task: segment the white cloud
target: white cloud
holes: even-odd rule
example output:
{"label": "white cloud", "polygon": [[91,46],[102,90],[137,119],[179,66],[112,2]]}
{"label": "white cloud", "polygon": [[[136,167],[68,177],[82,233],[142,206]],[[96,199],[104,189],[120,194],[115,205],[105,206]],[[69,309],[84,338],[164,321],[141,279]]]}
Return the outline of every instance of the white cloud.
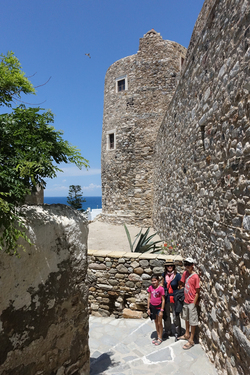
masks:
{"label": "white cloud", "polygon": [[[69,190],[69,186],[65,186],[58,184],[54,184],[53,187],[47,189],[46,187],[46,192],[61,191],[67,191]],[[101,189],[101,185],[98,185],[91,183],[87,186],[82,186],[82,190],[85,191],[89,191],[97,189]]]}
{"label": "white cloud", "polygon": [[82,186],[82,190],[90,190],[99,189],[102,187],[100,185],[96,185],[92,183],[90,183],[89,186]]}
{"label": "white cloud", "polygon": [[84,168],[81,170],[75,166],[69,166],[71,167],[67,167],[61,168],[63,172],[64,173],[60,172],[58,173],[57,177],[64,177],[81,176],[101,175],[101,169],[91,169],[87,170]]}
{"label": "white cloud", "polygon": [[52,188],[46,188],[45,192],[46,190],[46,192],[53,191],[68,191],[69,189],[69,187],[67,186],[63,186],[58,184],[54,184]]}

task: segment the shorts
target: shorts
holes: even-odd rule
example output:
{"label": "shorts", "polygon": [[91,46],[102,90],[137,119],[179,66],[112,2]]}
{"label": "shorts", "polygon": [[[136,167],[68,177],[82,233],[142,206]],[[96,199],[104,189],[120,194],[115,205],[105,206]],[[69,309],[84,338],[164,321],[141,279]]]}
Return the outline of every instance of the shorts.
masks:
{"label": "shorts", "polygon": [[189,324],[192,326],[197,326],[198,324],[198,316],[197,307],[194,303],[188,304],[184,302],[183,308],[182,311],[182,318],[187,321],[189,321]]}
{"label": "shorts", "polygon": [[161,311],[161,304],[157,305],[158,306],[152,305],[150,302],[150,313],[151,311],[150,318],[151,320],[155,320],[156,319],[156,315],[157,317]]}

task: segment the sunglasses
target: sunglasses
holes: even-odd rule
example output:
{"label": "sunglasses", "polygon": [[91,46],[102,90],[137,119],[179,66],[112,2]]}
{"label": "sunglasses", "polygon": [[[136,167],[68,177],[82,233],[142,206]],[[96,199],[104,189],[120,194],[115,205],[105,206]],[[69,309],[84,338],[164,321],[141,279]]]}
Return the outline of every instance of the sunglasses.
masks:
{"label": "sunglasses", "polygon": [[190,263],[184,262],[184,266],[192,266],[194,264]]}

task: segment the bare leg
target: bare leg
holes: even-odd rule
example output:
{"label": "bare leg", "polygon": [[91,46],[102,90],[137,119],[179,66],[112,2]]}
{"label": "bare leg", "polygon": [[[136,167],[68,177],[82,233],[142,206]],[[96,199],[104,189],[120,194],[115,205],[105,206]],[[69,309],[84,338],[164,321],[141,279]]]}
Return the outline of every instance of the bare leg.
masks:
{"label": "bare leg", "polygon": [[194,338],[196,327],[197,326],[191,326],[191,334],[189,340],[190,343],[193,344],[194,344]]}
{"label": "bare leg", "polygon": [[186,320],[185,322],[186,324],[186,330],[184,336],[187,340],[190,338],[189,327],[189,321]]}
{"label": "bare leg", "polygon": [[162,319],[160,318],[158,317],[160,316],[156,316],[156,318],[155,322],[158,338],[159,339],[163,340],[162,339],[163,327],[162,323]]}
{"label": "bare leg", "polygon": [[158,338],[162,340],[163,329],[162,318],[158,316],[157,319],[158,317]]}
{"label": "bare leg", "polygon": [[155,323],[158,337],[157,341],[154,342],[155,345],[160,345],[162,342],[163,324],[162,326],[162,317],[156,316]]}
{"label": "bare leg", "polygon": [[157,340],[159,337],[159,331],[158,322],[158,318],[156,315],[155,324],[157,335]]}

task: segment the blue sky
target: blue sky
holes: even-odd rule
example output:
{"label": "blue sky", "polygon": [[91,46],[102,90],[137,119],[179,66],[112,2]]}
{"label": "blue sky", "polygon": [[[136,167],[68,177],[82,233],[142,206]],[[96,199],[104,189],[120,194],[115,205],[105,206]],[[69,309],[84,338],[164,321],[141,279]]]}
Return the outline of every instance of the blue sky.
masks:
{"label": "blue sky", "polygon": [[[134,54],[138,51],[139,39],[148,31],[153,28],[162,35],[163,39],[174,40],[187,48],[195,22],[203,4],[203,0],[64,0],[3,0],[1,4],[0,26],[1,34],[1,53],[5,54],[9,51],[13,51],[20,61],[24,71],[35,86],[41,85],[51,78],[47,84],[38,88],[36,96],[31,95],[24,98],[27,103],[47,109],[51,109],[55,116],[55,129],[64,131],[64,138],[80,149],[82,154],[90,162],[90,169],[81,171],[74,166],[69,164],[61,166],[65,173],[59,173],[57,178],[48,181],[44,196],[67,196],[69,185],[74,184],[81,185],[85,196],[101,195],[101,145],[104,81],[106,71],[112,63],[126,56]],[[91,58],[87,57],[84,53],[90,53]]]}

